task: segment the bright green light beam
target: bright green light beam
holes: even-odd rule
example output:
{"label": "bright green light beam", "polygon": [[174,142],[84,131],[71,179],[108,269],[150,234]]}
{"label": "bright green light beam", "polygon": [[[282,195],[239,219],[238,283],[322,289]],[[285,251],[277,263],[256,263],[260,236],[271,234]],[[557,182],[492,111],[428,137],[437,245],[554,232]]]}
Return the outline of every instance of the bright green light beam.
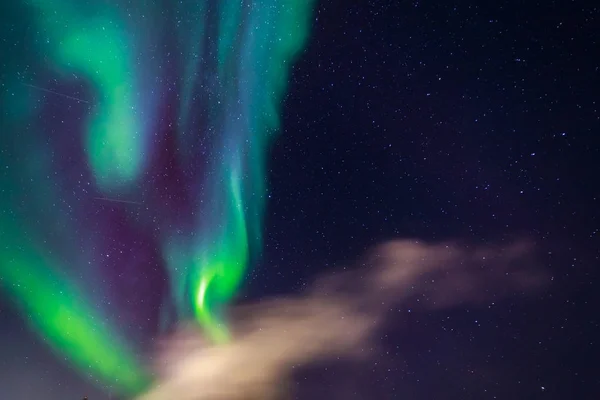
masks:
{"label": "bright green light beam", "polygon": [[150,382],[148,377],[130,354],[125,342],[110,328],[108,323],[97,310],[87,303],[84,296],[65,277],[58,274],[58,264],[49,256],[43,254],[27,241],[14,239],[26,237],[17,227],[11,225],[11,221],[6,218],[0,218],[0,244],[0,284],[11,296],[28,320],[32,327],[44,337],[54,350],[70,359],[80,371],[100,380],[105,384],[117,388],[121,394],[132,395],[141,392]]}

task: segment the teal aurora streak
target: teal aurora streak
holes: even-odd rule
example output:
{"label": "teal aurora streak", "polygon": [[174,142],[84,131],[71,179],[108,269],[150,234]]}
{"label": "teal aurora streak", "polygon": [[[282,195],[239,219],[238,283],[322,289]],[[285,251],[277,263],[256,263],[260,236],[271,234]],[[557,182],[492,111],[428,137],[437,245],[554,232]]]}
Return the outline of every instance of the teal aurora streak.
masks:
{"label": "teal aurora streak", "polygon": [[[169,20],[164,17],[161,8],[152,2],[141,0],[127,6],[118,1],[40,0],[20,0],[22,8],[28,11],[36,28],[34,51],[50,65],[44,65],[58,82],[84,84],[90,90],[86,101],[90,103],[80,127],[81,142],[97,193],[108,196],[130,192],[142,184],[153,154],[152,141],[162,93],[177,88],[176,129],[179,163],[193,166],[197,136],[211,136],[210,155],[203,170],[192,212],[193,234],[181,237],[175,227],[161,230],[162,250],[172,285],[171,293],[180,318],[195,317],[214,341],[227,341],[228,333],[221,311],[237,293],[253,256],[260,252],[266,193],[266,165],[268,150],[279,128],[280,105],[285,94],[291,66],[307,41],[314,4],[312,0],[210,0],[173,2]],[[49,150],[41,144],[32,145],[27,133],[40,112],[37,106],[43,94],[23,90],[22,83],[35,83],[36,73],[24,72],[18,62],[12,65],[13,75],[2,95],[8,120],[5,125],[15,140],[8,151],[16,161],[0,174],[3,191],[0,206],[9,212],[0,213],[0,286],[18,305],[33,327],[58,352],[64,355],[80,370],[104,385],[111,385],[127,396],[142,391],[151,380],[136,356],[133,345],[103,309],[97,307],[78,271],[87,258],[85,253],[67,257],[52,247],[39,227],[51,228],[58,239],[75,240],[79,228],[70,221],[69,208],[53,209],[48,205],[61,202],[61,193],[47,172],[52,170]],[[177,43],[166,52],[177,54],[176,84],[166,87],[163,65],[153,43],[168,35]],[[213,130],[209,133],[198,128],[199,113]],[[43,136],[50,135],[42,124],[33,125]],[[205,108],[196,108],[198,96],[204,99]]]}

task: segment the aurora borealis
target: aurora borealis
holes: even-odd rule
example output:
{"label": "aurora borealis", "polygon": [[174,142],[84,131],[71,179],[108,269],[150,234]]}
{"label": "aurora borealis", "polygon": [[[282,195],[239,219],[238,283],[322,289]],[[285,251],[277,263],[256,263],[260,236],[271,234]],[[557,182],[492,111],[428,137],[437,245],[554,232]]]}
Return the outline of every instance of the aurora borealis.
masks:
{"label": "aurora borealis", "polygon": [[479,1],[315,0],[311,8],[299,0],[7,0],[0,3],[0,399],[179,400],[496,399],[597,400],[600,386],[595,360],[599,358],[600,203],[599,66],[592,55],[598,53],[600,8],[592,2],[561,0],[549,2]]}
{"label": "aurora borealis", "polygon": [[269,148],[279,129],[279,109],[285,94],[290,67],[308,40],[313,2],[307,0],[136,2],[83,2],[72,0],[19,0],[10,11],[29,18],[22,32],[10,32],[22,38],[23,45],[3,73],[2,103],[8,117],[3,134],[12,137],[2,149],[1,191],[0,238],[0,285],[26,316],[32,328],[59,354],[102,385],[110,385],[126,396],[138,393],[152,380],[139,361],[144,342],[174,321],[195,318],[215,342],[227,340],[227,326],[223,308],[233,299],[261,248],[262,223],[266,205],[266,166]]}

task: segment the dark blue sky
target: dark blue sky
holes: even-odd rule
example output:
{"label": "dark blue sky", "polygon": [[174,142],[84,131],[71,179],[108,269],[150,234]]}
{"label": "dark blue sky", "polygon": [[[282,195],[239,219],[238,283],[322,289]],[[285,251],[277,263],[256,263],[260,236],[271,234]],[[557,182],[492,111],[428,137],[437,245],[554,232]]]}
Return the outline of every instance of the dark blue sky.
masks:
{"label": "dark blue sky", "polygon": [[554,279],[546,292],[532,297],[503,300],[493,308],[447,311],[398,320],[386,339],[392,359],[389,371],[366,372],[369,388],[383,382],[394,389],[377,398],[444,399],[534,399],[595,398],[600,391],[597,365],[599,324],[596,311],[600,244],[598,210],[600,191],[596,183],[599,157],[600,107],[596,93],[600,83],[598,8],[586,2],[551,1],[536,4],[516,1],[476,2],[389,1],[321,2],[312,39],[303,59],[297,64],[285,110],[285,131],[274,147],[271,163],[271,197],[267,228],[267,258],[251,283],[259,296],[265,291],[282,292],[301,286],[322,268],[333,269],[363,253],[373,243],[396,237],[416,237],[433,241],[456,239],[479,243],[505,243],[523,235],[535,240],[540,261]]}

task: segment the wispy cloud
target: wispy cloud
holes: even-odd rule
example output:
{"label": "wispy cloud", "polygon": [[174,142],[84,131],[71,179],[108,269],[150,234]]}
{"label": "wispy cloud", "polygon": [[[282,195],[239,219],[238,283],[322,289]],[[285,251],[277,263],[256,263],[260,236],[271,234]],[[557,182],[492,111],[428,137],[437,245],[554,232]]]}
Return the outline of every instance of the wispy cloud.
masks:
{"label": "wispy cloud", "polygon": [[472,247],[450,243],[431,245],[406,240],[389,242],[374,249],[357,268],[322,277],[303,295],[277,298],[235,308],[230,312],[234,340],[227,345],[209,346],[195,328],[187,326],[165,341],[157,369],[161,379],[141,400],[163,400],[175,398],[182,400],[268,399],[278,397],[285,388],[281,383],[288,381],[293,366],[332,357],[360,357],[366,354],[358,350],[367,347],[374,331],[384,322],[386,313],[392,307],[404,306],[416,308],[436,309],[483,302],[530,292],[544,286],[545,277],[532,261],[532,246],[523,240],[508,246]]}

